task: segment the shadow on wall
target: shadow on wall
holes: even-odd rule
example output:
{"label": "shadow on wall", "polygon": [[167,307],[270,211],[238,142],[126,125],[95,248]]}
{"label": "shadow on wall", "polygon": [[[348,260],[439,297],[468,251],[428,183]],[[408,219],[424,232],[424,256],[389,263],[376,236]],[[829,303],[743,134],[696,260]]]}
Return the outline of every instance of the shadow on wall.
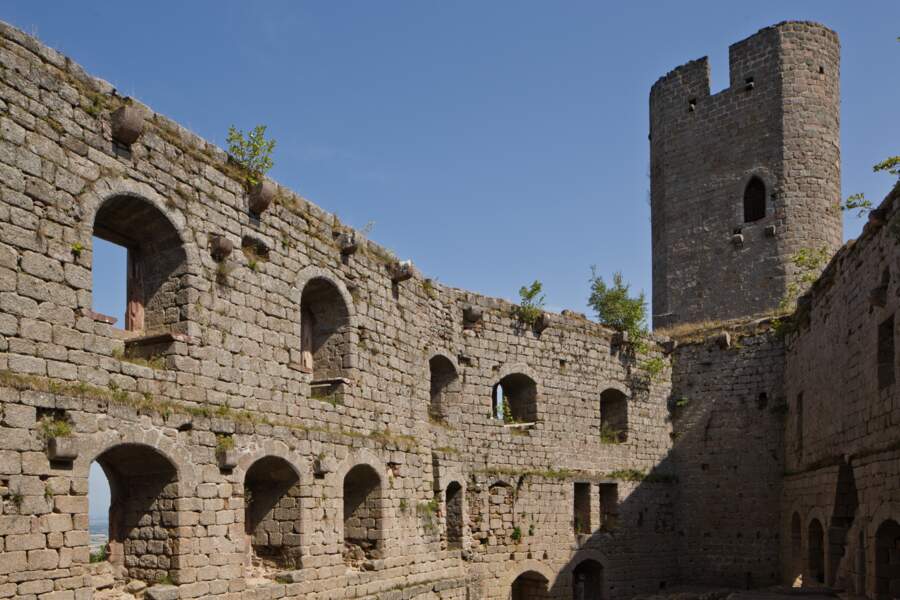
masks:
{"label": "shadow on wall", "polygon": [[[650,472],[622,471],[614,474],[616,479],[592,480],[586,496],[584,482],[571,481],[573,554],[554,579],[539,575],[533,567],[511,574],[510,598],[528,600],[548,597],[615,600],[642,594],[663,593],[679,584],[754,589],[781,583],[780,538],[791,533],[781,531],[781,482],[784,471],[783,448],[784,407],[780,368],[769,366],[781,364],[779,343],[765,336],[743,338],[740,344],[725,348],[712,339],[678,351],[674,359],[681,362],[669,402],[672,443],[671,451]],[[631,418],[640,413],[628,407]]]}

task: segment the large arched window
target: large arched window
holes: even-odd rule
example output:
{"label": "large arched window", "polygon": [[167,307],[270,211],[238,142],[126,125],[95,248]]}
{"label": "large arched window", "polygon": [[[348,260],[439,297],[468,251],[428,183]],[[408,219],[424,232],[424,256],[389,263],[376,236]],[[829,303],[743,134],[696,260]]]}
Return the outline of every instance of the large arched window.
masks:
{"label": "large arched window", "polygon": [[[170,517],[176,509],[177,471],[168,459],[152,447],[138,444],[121,444],[107,450],[95,458],[106,477],[109,489],[108,514],[105,523],[108,532],[106,546],[95,552],[92,560],[106,560],[121,569],[126,578],[152,582],[170,578],[175,551],[176,521]],[[102,515],[95,513],[92,533],[99,537],[103,534]],[[103,486],[94,486],[96,491]]]}
{"label": "large arched window", "polygon": [[598,562],[591,559],[587,559],[578,564],[573,571],[573,591],[572,596],[573,600],[602,600],[604,597],[603,582],[603,566]]}
{"label": "large arched window", "polygon": [[245,504],[245,532],[249,539],[250,549],[249,557],[252,566],[279,569],[300,567],[300,514],[302,499],[298,475],[290,464],[282,458],[269,456],[257,460],[247,471],[244,482]]}
{"label": "large arched window", "polygon": [[446,419],[449,413],[449,408],[453,403],[459,390],[459,378],[453,363],[446,357],[439,355],[435,355],[429,361],[430,387],[430,393],[429,416],[434,419],[441,420]]}
{"label": "large arched window", "polygon": [[523,423],[534,423],[537,419],[537,387],[535,381],[526,375],[519,373],[513,373],[502,378],[492,389],[492,417],[508,422]]}
{"label": "large arched window", "polygon": [[511,600],[542,600],[549,597],[549,583],[546,577],[535,571],[528,571],[518,576],[512,583],[510,596]]}
{"label": "large arched window", "polygon": [[313,379],[318,381],[342,377],[349,358],[350,348],[349,333],[350,329],[349,312],[342,295],[334,284],[323,278],[314,278],[304,287],[301,298],[301,368],[305,371],[313,374]]}
{"label": "large arched window", "polygon": [[346,562],[354,566],[360,566],[367,560],[379,558],[382,535],[381,481],[377,472],[369,465],[364,464],[355,466],[346,474],[343,484],[343,494],[344,558]]}
{"label": "large arched window", "polygon": [[900,593],[900,524],[893,520],[888,520],[881,524],[876,533],[876,553],[875,568],[876,588],[876,600],[887,600],[891,598],[897,598]]}
{"label": "large arched window", "polygon": [[754,176],[748,182],[745,188],[743,198],[744,222],[751,222],[759,220],[765,217],[766,213],[766,187],[763,181],[758,177]]}
{"label": "large arched window", "polygon": [[[149,202],[133,196],[119,195],[106,200],[97,212],[94,224],[93,237],[109,243],[95,243],[92,268],[94,283],[93,297],[95,312],[98,306],[108,306],[107,297],[119,289],[126,305],[115,308],[113,317],[124,316],[123,322],[119,322],[126,330],[150,334],[179,332],[177,325],[185,319],[184,310],[186,301],[181,291],[181,276],[185,273],[186,255],[180,237],[170,221],[163,213]],[[116,266],[119,262],[116,258],[124,255],[124,272],[119,272]]]}
{"label": "large arched window", "polygon": [[808,530],[808,565],[807,574],[811,582],[816,582],[823,585],[825,581],[825,557],[824,534],[823,526],[818,519],[814,519],[809,523]]}
{"label": "large arched window", "polygon": [[618,389],[610,388],[600,394],[600,405],[601,443],[620,443],[626,441],[628,436],[628,413],[627,398],[625,394]]}

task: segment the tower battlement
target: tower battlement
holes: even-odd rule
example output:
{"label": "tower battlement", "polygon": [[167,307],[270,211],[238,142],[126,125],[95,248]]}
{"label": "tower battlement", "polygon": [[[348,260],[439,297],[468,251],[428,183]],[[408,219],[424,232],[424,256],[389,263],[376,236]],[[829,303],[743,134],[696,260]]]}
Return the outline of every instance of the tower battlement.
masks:
{"label": "tower battlement", "polygon": [[654,325],[659,326],[693,321],[739,318],[775,310],[794,275],[791,259],[801,248],[836,250],[841,242],[839,140],[839,42],[836,33],[821,25],[807,22],[785,22],[766,28],[729,47],[730,87],[711,95],[709,63],[706,57],[681,65],[656,81],[650,91],[651,179]]}

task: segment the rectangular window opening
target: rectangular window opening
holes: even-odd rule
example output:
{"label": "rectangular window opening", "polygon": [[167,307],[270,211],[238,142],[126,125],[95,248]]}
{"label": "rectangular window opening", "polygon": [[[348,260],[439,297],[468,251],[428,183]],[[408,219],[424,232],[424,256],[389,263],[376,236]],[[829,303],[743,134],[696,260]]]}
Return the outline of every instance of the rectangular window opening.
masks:
{"label": "rectangular window opening", "polygon": [[614,483],[604,483],[599,485],[600,491],[600,529],[607,531],[615,528],[618,515],[618,484]]}
{"label": "rectangular window opening", "polygon": [[591,483],[577,482],[574,485],[574,527],[575,533],[586,534],[591,532],[591,518],[590,520],[591,504],[590,498],[591,492]]}
{"label": "rectangular window opening", "polygon": [[126,319],[128,300],[128,249],[124,246],[111,242],[99,237],[93,236],[92,241],[92,310],[100,316],[114,319],[112,324],[119,328],[129,329]]}

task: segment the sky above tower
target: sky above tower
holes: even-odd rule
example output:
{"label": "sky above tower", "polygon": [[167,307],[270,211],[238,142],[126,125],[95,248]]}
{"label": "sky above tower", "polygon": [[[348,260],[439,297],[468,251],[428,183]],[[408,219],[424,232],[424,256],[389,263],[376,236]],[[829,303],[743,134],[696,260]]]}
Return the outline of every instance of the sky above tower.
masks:
{"label": "sky above tower", "polygon": [[[871,165],[899,149],[900,129],[897,120],[900,2],[867,2],[865,11],[846,1],[649,3],[545,2],[526,0],[482,2],[298,2],[174,1],[65,3],[40,0],[11,0],[0,6],[0,17],[72,57],[90,72],[222,146],[230,124],[246,130],[261,122],[278,141],[272,177],[358,228],[374,221],[370,236],[442,283],[515,300],[520,285],[542,280],[549,308],[585,311],[591,264],[607,276],[620,269],[636,290],[650,291],[648,93],[653,81],[679,64],[709,54],[714,92],[728,85],[727,46],[779,20],[816,20],[838,31],[842,44],[843,196],[862,191],[878,202],[892,185],[890,176],[872,173]],[[857,236],[863,220],[846,216],[845,237]]]}

